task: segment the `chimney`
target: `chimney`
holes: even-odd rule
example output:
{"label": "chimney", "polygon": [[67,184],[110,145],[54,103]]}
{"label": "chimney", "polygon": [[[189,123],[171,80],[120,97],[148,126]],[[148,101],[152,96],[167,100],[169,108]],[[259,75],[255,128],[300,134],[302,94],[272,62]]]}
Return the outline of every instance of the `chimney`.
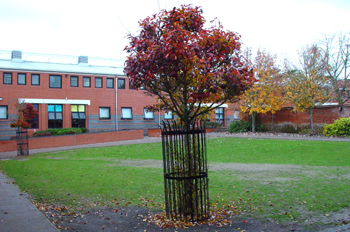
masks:
{"label": "chimney", "polygon": [[12,61],[17,62],[22,62],[22,52],[19,50],[13,50],[11,54],[11,57]]}
{"label": "chimney", "polygon": [[78,59],[78,65],[87,66],[88,64],[88,56],[79,56]]}

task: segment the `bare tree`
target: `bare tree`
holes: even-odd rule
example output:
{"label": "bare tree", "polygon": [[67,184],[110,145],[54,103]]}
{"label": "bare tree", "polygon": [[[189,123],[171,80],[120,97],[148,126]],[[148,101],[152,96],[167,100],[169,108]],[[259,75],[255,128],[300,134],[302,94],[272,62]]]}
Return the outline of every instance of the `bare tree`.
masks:
{"label": "bare tree", "polygon": [[340,32],[329,36],[325,36],[323,40],[319,42],[324,54],[326,65],[327,63],[327,73],[330,79],[333,89],[333,98],[337,101],[339,105],[343,105],[345,101],[349,100],[349,93],[346,92],[348,83],[349,82],[350,72],[347,72],[347,68],[350,66],[350,53],[349,49],[350,43],[350,33],[343,34]]}

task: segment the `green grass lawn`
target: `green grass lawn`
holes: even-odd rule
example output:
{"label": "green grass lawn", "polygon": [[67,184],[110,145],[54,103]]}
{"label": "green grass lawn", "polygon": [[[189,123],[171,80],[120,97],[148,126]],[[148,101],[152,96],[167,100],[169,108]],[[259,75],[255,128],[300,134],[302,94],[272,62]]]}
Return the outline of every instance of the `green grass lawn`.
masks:
{"label": "green grass lawn", "polygon": [[[207,140],[207,151],[209,166],[210,199],[212,204],[226,206],[230,204],[235,204],[235,210],[240,217],[271,218],[281,223],[313,221],[324,215],[335,215],[345,209],[350,210],[349,188],[350,184],[350,143],[344,142],[295,141],[281,140],[258,139],[221,138]],[[106,205],[113,207],[132,205],[138,205],[158,209],[163,209],[164,199],[164,187],[162,173],[162,166],[156,167],[147,167],[127,166],[131,161],[140,160],[150,163],[160,163],[162,159],[161,143],[81,149],[39,154],[23,159],[0,161],[0,169],[15,180],[19,187],[34,197],[36,201],[48,202],[62,205],[75,210],[93,206]]]}

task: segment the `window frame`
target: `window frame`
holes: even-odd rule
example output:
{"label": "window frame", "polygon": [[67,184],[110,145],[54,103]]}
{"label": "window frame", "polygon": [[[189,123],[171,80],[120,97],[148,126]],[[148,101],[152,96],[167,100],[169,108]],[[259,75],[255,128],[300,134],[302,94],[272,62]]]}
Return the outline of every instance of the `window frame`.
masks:
{"label": "window frame", "polygon": [[[12,85],[13,81],[13,75],[12,74],[14,73],[4,72],[3,73],[3,84]],[[6,74],[10,74],[11,76],[11,82],[9,83],[5,83],[5,76]]]}
{"label": "window frame", "polygon": [[[91,88],[91,77],[84,76],[83,78],[83,87],[86,88]],[[89,86],[85,86],[85,80],[84,82],[85,79],[89,79]]]}
{"label": "window frame", "polygon": [[[47,109],[48,115],[48,129],[57,128],[63,128],[63,109],[63,105],[61,104],[48,104],[48,111]],[[55,119],[50,119],[49,114],[50,113],[52,113],[53,112],[54,114]],[[50,123],[50,121],[54,121],[55,127],[49,127]],[[53,111],[49,111],[49,106],[52,105],[54,106],[54,111]],[[60,105],[61,107],[61,111],[56,111],[56,106],[57,106]],[[57,117],[57,113],[61,113],[61,116],[62,118],[60,119],[55,118]],[[57,127],[57,123],[60,123],[61,125],[61,127]],[[60,121],[62,122],[59,122]]]}
{"label": "window frame", "polygon": [[132,84],[131,80],[130,79],[128,80],[129,84],[129,89],[133,89],[135,88],[132,88],[131,84]]}
{"label": "window frame", "polygon": [[8,106],[6,105],[0,105],[0,108],[4,107],[6,109],[5,114],[6,117],[2,118],[1,116],[0,119],[1,120],[7,120],[8,118]]}
{"label": "window frame", "polygon": [[240,120],[240,111],[236,110],[235,112],[234,110],[234,116],[233,114],[234,120]]}
{"label": "window frame", "polygon": [[[62,75],[49,75],[49,88],[53,88],[60,89],[62,88]],[[60,87],[52,87],[51,84],[51,78],[54,77],[59,77],[60,79]]]}
{"label": "window frame", "polygon": [[[164,120],[173,120],[174,118],[172,110],[169,109],[164,109],[164,116]],[[168,114],[167,115],[165,111],[168,110],[170,113],[171,111],[171,118],[166,118],[166,114],[167,116]]]}
{"label": "window frame", "polygon": [[[95,77],[95,88],[103,88],[103,78],[101,77]],[[96,82],[97,84],[96,80],[100,80],[101,82],[101,86],[99,87],[96,86]]]}
{"label": "window frame", "polygon": [[[79,76],[70,76],[70,87],[79,87]],[[72,78],[76,78],[77,83],[76,86],[72,85]]]}
{"label": "window frame", "polygon": [[[132,108],[133,107],[121,107],[121,119],[128,120],[132,120],[133,119]],[[123,109],[130,109],[131,113],[131,117],[129,118],[124,118],[123,115]]]}
{"label": "window frame", "polygon": [[[31,74],[31,85],[34,86],[40,86],[40,74]],[[38,76],[38,84],[33,84],[33,76]]]}
{"label": "window frame", "polygon": [[[106,88],[110,88],[114,89],[114,79],[116,78],[107,78],[106,81]],[[112,87],[109,87],[108,84],[108,80],[111,80],[112,82]]]}
{"label": "window frame", "polygon": [[[17,85],[26,85],[26,73],[17,73]],[[20,83],[19,81],[21,75],[23,77],[24,75],[24,83]]]}
{"label": "window frame", "polygon": [[[226,108],[222,107],[219,107],[215,109],[215,119],[218,120],[224,120],[225,118],[225,111],[224,109]],[[219,109],[223,111],[221,112],[217,112]],[[222,118],[219,117],[222,116]]]}
{"label": "window frame", "polygon": [[[151,112],[146,112],[147,110],[146,106],[143,111],[144,111],[143,114],[145,120],[154,120],[155,116],[154,117],[154,112],[150,111]],[[145,115],[151,113],[152,113],[153,116],[149,118],[145,117],[147,116]]]}
{"label": "window frame", "polygon": [[[110,120],[111,118],[111,107],[99,107],[99,120]],[[108,118],[104,117],[101,117],[101,109],[108,109],[109,113],[108,111],[109,115]]]}
{"label": "window frame", "polygon": [[[37,115],[32,119],[29,120],[30,128],[33,129],[38,129],[39,127],[39,114],[38,115]],[[32,103],[33,107],[34,108],[37,110],[38,114],[39,112],[39,104],[34,103],[33,105]],[[35,123],[34,126],[36,123],[37,127],[34,127],[33,124],[34,123]]]}
{"label": "window frame", "polygon": [[[86,106],[82,104],[72,104],[71,107],[71,127],[74,128],[86,128]],[[77,107],[77,111],[73,111],[72,109],[74,105],[75,106]],[[73,117],[73,113],[74,115],[76,112],[78,117],[76,118]],[[81,111],[79,106],[83,106],[83,111]],[[84,116],[82,117],[81,118],[81,114],[82,112]],[[77,127],[72,125],[78,125]],[[82,125],[83,125],[83,127],[79,126]]]}
{"label": "window frame", "polygon": [[[125,78],[118,78],[118,89],[125,89]],[[124,82],[122,87],[120,87],[119,82],[122,81]]]}

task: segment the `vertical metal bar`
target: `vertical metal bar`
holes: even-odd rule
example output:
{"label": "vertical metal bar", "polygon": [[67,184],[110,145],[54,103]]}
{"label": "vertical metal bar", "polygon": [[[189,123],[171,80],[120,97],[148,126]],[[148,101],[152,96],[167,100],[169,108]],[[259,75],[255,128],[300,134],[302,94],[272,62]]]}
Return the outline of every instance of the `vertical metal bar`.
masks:
{"label": "vertical metal bar", "polygon": [[178,124],[174,122],[172,124],[163,122],[162,137],[163,160],[166,212],[168,218],[176,220],[194,221],[203,220],[208,217],[209,203],[208,187],[206,145],[205,131],[200,122],[193,122],[189,125],[183,126],[182,123]]}

